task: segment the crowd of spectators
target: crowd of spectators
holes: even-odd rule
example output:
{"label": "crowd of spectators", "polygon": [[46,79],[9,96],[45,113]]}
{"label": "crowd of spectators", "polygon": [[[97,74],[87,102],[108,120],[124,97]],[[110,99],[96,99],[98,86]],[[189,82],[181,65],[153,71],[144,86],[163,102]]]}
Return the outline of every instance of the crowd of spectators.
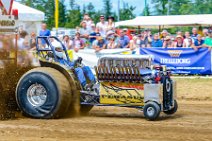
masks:
{"label": "crowd of spectators", "polygon": [[196,50],[202,47],[207,47],[210,51],[212,46],[211,43],[211,35],[212,29],[205,28],[201,31],[194,27],[191,32],[186,30],[185,32],[179,31],[174,35],[170,34],[166,29],[161,32],[152,34],[152,32],[149,28],[144,30],[138,34],[134,33],[129,34],[128,29],[115,29],[114,17],[111,16],[106,19],[104,15],[101,15],[98,23],[96,25],[91,19],[88,14],[85,14],[82,22],[80,23],[81,27],[77,27],[75,37],[70,37],[66,35],[61,39],[67,48],[68,49],[72,49],[76,52],[82,49],[88,48],[93,49],[98,52],[104,49],[127,48],[134,50],[138,48],[158,47],[165,48],[192,48]]}
{"label": "crowd of spectators", "polygon": [[[147,48],[151,47],[160,48],[193,48],[195,51],[202,47],[205,47],[211,50],[212,44],[212,31],[211,27],[209,28],[205,28],[201,31],[194,27],[191,31],[184,31],[186,32],[178,31],[175,35],[171,34],[166,30],[161,31],[163,32],[154,33],[149,29],[145,29],[139,33],[131,32],[127,29],[116,29],[115,26],[114,17],[111,16],[106,19],[104,15],[99,16],[99,22],[95,24],[92,20],[88,14],[85,14],[83,19],[80,24],[80,27],[76,27],[76,32],[74,36],[65,35],[59,36],[62,42],[68,50],[73,50],[77,52],[86,48],[94,49],[97,53],[98,52],[104,49],[127,48],[131,50],[135,50],[138,48]],[[37,35],[33,31],[29,36],[25,31],[21,31],[18,38],[18,45],[20,49],[27,49],[34,50],[36,45],[35,40]],[[51,34],[50,30],[47,29],[47,26],[44,22],[41,26],[41,30],[38,36],[50,36]],[[41,45],[46,43],[42,40],[41,40]],[[0,41],[0,48],[2,43]],[[27,38],[27,34],[29,38]]]}

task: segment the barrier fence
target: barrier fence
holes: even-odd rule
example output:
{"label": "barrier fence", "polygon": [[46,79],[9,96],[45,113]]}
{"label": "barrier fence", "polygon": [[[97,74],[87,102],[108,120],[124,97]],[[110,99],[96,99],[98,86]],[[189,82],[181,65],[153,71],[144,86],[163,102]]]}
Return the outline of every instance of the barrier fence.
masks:
{"label": "barrier fence", "polygon": [[[161,48],[143,48],[139,50],[138,50],[136,54],[146,55],[150,55],[153,56],[153,63],[156,64],[165,65],[175,74],[185,74],[192,75],[196,74],[203,75],[210,75],[212,72],[212,55],[210,50],[209,52],[207,48],[201,48],[197,51],[191,48],[167,48],[169,49]],[[83,59],[83,63],[88,66],[90,66],[93,71],[95,65],[96,65],[98,60],[101,56],[108,55],[121,54],[125,55],[133,53],[128,49],[119,49],[107,50],[103,50],[98,53],[91,49],[86,49],[74,54],[74,59],[77,59],[77,57],[82,57]],[[129,52],[127,53],[122,53],[124,52]]]}
{"label": "barrier fence", "polygon": [[207,51],[209,50],[206,48],[200,48],[199,50],[195,51],[194,49],[190,48],[143,48],[141,49],[140,50],[140,54],[143,55],[150,55],[154,56],[153,61],[156,64],[165,65],[175,74],[188,74],[192,75],[196,74],[205,75],[210,75],[212,71],[211,51]]}

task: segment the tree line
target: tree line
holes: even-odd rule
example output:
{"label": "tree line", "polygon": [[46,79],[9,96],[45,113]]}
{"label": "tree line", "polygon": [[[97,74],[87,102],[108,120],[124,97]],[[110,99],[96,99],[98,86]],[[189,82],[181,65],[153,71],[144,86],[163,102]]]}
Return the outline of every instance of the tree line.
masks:
{"label": "tree line", "polygon": [[[144,9],[141,9],[141,13],[136,13],[133,11],[137,8],[127,3],[122,0],[121,7],[119,11],[120,15],[120,21],[125,20],[133,19],[138,15],[144,15],[148,16],[155,15],[173,15],[196,14],[212,14],[212,0],[147,0],[148,3]],[[116,11],[112,10],[117,8],[112,6],[112,0],[102,0],[104,6],[100,9],[96,9],[92,2],[83,4],[83,6],[78,5],[75,0],[69,0],[69,5],[65,5],[65,0],[59,0],[59,27],[74,28],[77,26],[79,26],[84,14],[88,13],[94,22],[97,23],[100,15],[105,15],[105,17],[114,16],[116,20],[118,16]],[[44,12],[45,14],[45,21],[50,29],[51,28],[54,27],[55,23],[54,17],[55,5],[54,0],[19,0],[19,2]]]}

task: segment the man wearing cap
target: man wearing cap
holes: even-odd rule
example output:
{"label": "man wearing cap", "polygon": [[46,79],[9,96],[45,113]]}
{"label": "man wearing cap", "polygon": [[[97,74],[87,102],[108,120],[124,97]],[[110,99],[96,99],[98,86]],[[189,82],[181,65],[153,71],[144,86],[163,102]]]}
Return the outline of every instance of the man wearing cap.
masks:
{"label": "man wearing cap", "polygon": [[165,40],[166,36],[168,36],[168,31],[166,30],[164,30],[161,32],[162,36],[161,39],[163,43]]}
{"label": "man wearing cap", "polygon": [[100,31],[99,33],[99,28],[95,28],[95,26],[96,25],[92,24],[92,31],[89,36],[89,40],[91,44],[91,46],[96,39],[97,39],[97,37],[101,36]]}
{"label": "man wearing cap", "polygon": [[212,30],[209,30],[208,33],[209,36],[205,39],[205,41],[203,45],[203,47],[207,47],[210,51],[212,47]]}
{"label": "man wearing cap", "polygon": [[88,39],[91,31],[88,29],[85,21],[82,21],[81,24],[82,28],[80,30],[81,38],[86,44],[86,42]]}
{"label": "man wearing cap", "polygon": [[201,35],[199,34],[198,33],[197,38],[194,42],[195,47],[197,48],[201,48],[204,43],[204,40],[203,40]]}
{"label": "man wearing cap", "polygon": [[86,22],[86,28],[89,30],[91,30],[91,26],[93,23],[93,22],[90,17],[88,13],[85,13],[84,16],[83,21]]}
{"label": "man wearing cap", "polygon": [[153,41],[152,39],[151,47],[162,47],[163,45],[162,41],[159,39],[159,34],[155,33],[154,36]]}
{"label": "man wearing cap", "polygon": [[104,41],[103,37],[99,36],[98,38],[97,36],[97,40],[93,43],[93,48],[94,48],[96,52],[98,52],[104,49],[106,49],[106,44],[107,46],[105,39]]}
{"label": "man wearing cap", "polygon": [[191,39],[192,37],[194,41],[195,40],[197,39],[198,32],[197,28],[193,28],[192,31]]}
{"label": "man wearing cap", "polygon": [[129,48],[129,44],[130,40],[128,36],[126,35],[125,34],[123,30],[120,31],[120,36],[118,42],[118,47],[121,48]]}
{"label": "man wearing cap", "polygon": [[[63,65],[64,65],[70,69],[74,69],[74,72],[76,76],[84,90],[90,90],[92,88],[93,84],[97,83],[96,82],[95,77],[92,72],[90,68],[87,66],[80,67],[74,68],[76,64],[77,63],[82,61],[82,58],[78,58],[77,60],[73,62],[69,61],[66,59],[65,59],[63,50],[62,46],[59,42],[55,41],[53,42],[52,43],[52,44],[55,50],[55,55],[56,53],[58,63],[62,64]],[[86,78],[89,79],[90,83],[88,85],[86,79]]]}
{"label": "man wearing cap", "polygon": [[163,44],[163,48],[171,48],[172,46],[172,41],[170,36],[166,36],[166,38],[164,40]]}
{"label": "man wearing cap", "polygon": [[96,28],[99,28],[101,36],[104,38],[106,37],[107,28],[108,24],[109,23],[105,21],[105,19],[104,15],[101,15],[100,17],[100,21],[101,22],[97,23]]}

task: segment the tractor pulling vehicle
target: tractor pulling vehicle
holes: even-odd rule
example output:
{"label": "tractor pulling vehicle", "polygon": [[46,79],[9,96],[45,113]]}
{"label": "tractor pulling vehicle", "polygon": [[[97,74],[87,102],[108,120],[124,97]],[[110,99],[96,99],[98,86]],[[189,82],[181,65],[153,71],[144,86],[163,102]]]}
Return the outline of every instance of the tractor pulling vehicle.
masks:
{"label": "tractor pulling vehicle", "polygon": [[[19,106],[24,115],[36,118],[42,118],[46,119],[51,118],[59,118],[71,113],[75,114],[78,112],[85,114],[89,112],[94,106],[114,106],[136,108],[139,110],[143,110],[144,116],[149,120],[156,120],[159,116],[159,115],[162,110],[165,114],[174,114],[177,110],[178,107],[176,99],[176,82],[170,78],[170,72],[166,70],[166,66],[152,66],[152,59],[150,56],[130,55],[104,56],[100,58],[96,67],[95,68],[97,82],[90,90],[84,90],[78,81],[76,77],[73,69],[61,64],[57,63],[57,57],[55,53],[55,48],[52,42],[58,42],[63,50],[64,55],[67,60],[70,61],[66,48],[56,37],[37,37],[37,53],[41,66],[33,69],[24,74],[18,82],[16,92],[16,99]],[[81,63],[82,59],[80,58],[75,61],[75,67],[80,67],[84,64]],[[42,40],[46,43],[45,48],[38,43]]]}
{"label": "tractor pulling vehicle", "polygon": [[[14,9],[11,15],[11,9],[13,0],[7,1],[0,0],[0,36],[0,42],[6,41],[0,49],[0,105],[0,118],[4,115],[8,115],[8,107],[16,107],[16,102],[24,115],[34,118],[41,118],[45,119],[62,117],[68,114],[86,114],[95,106],[114,106],[136,108],[143,111],[146,118],[150,120],[156,120],[162,110],[165,114],[173,114],[177,111],[176,90],[176,83],[170,77],[170,72],[166,70],[166,66],[152,66],[151,63],[152,60],[150,56],[123,55],[109,56],[105,56],[99,59],[97,66],[95,67],[97,82],[91,89],[87,90],[83,89],[75,75],[75,73],[72,68],[59,64],[55,52],[55,48],[52,43],[54,41],[58,42],[62,47],[64,55],[69,62],[70,60],[67,51],[63,44],[55,37],[37,37],[36,42],[37,42],[36,51],[40,63],[40,67],[34,67],[30,65],[20,65],[19,58],[23,55],[18,48],[17,43],[18,37],[17,26],[16,24],[18,20],[18,11]],[[75,67],[82,67],[81,59],[77,59],[75,62]],[[41,45],[40,42],[45,42],[45,46]],[[14,36],[13,40],[9,38]]]}

